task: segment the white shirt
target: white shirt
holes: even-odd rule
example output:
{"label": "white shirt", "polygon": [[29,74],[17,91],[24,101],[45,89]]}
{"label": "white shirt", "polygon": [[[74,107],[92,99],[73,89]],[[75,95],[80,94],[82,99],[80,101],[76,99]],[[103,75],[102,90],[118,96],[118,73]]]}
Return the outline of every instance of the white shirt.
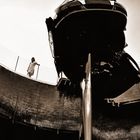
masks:
{"label": "white shirt", "polygon": [[37,62],[33,61],[35,62],[30,62],[29,66],[27,70],[27,72],[31,74],[32,76],[34,73],[34,69],[36,64],[37,66]]}

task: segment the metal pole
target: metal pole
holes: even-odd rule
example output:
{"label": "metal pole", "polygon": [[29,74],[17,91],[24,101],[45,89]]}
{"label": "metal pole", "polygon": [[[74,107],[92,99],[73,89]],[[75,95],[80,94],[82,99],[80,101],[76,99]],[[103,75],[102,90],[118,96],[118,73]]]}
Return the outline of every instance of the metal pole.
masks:
{"label": "metal pole", "polygon": [[36,77],[36,81],[37,80],[39,71],[39,65],[38,65]]}
{"label": "metal pole", "polygon": [[87,65],[86,68],[86,72],[85,87],[83,97],[83,115],[84,131],[84,140],[92,140],[92,104],[91,89],[91,54],[89,54],[88,59]]}
{"label": "metal pole", "polygon": [[16,71],[19,59],[19,57],[18,55],[15,67],[15,71]]}

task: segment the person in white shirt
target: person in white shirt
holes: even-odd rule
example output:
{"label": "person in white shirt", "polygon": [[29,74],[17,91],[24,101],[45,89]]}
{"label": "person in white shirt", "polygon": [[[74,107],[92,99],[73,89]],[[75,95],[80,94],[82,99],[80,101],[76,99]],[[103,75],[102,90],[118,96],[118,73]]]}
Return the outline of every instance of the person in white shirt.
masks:
{"label": "person in white shirt", "polygon": [[34,74],[34,70],[36,65],[40,66],[41,65],[36,62],[34,56],[33,58],[32,56],[31,61],[28,67],[27,71],[27,75],[30,77]]}

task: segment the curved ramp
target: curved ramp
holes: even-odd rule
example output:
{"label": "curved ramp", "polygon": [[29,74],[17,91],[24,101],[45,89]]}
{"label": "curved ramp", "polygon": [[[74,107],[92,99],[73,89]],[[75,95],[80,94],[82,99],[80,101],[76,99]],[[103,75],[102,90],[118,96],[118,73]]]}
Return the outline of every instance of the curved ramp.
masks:
{"label": "curved ramp", "polygon": [[[10,71],[4,67],[0,66],[0,125],[1,131],[0,139],[9,140],[14,139],[16,140],[34,139],[38,140],[43,139],[59,139],[63,140],[67,139],[69,140],[73,139],[74,140],[78,139],[79,134],[75,130],[79,130],[81,119],[80,109],[81,99],[73,97],[67,97],[63,94],[57,91],[57,87],[43,83],[32,80],[22,76]],[[105,106],[101,106],[98,110],[95,106],[93,115],[94,119],[93,124],[93,134],[96,139],[107,140],[118,139],[140,139],[140,132],[136,130],[140,130],[139,110],[139,105],[134,106],[117,110],[111,107],[109,112],[107,107],[105,110]],[[56,134],[58,128],[65,131],[58,131],[60,135]],[[7,116],[7,119],[2,119],[1,120],[2,116]],[[73,130],[75,131],[69,131],[65,134],[66,130]],[[54,131],[49,131],[52,127]],[[139,115],[132,115],[136,113],[138,113]],[[15,125],[14,125],[10,122],[15,122]],[[34,126],[37,129],[33,129]],[[13,135],[10,135],[12,131]],[[124,115],[124,117],[120,117]],[[29,125],[22,125],[27,124]],[[43,129],[48,128],[50,129]],[[135,89],[135,87],[132,88]]]}
{"label": "curved ramp", "polygon": [[56,86],[50,85],[36,81],[18,74],[11,71],[2,66],[0,66],[0,114],[6,116],[14,122],[14,121],[18,121],[27,124],[29,124],[44,128],[64,129],[65,130],[78,130],[80,126],[81,118],[80,112],[81,104],[81,99],[79,98],[72,98],[74,97],[69,98],[65,97],[63,93],[61,93],[58,91]]}
{"label": "curved ramp", "polygon": [[140,83],[136,83],[138,84],[135,84],[123,93],[120,95],[114,98],[106,98],[105,101],[106,99],[108,103],[112,103],[113,106],[117,105],[119,107],[121,105],[129,104],[134,103],[140,102]]}

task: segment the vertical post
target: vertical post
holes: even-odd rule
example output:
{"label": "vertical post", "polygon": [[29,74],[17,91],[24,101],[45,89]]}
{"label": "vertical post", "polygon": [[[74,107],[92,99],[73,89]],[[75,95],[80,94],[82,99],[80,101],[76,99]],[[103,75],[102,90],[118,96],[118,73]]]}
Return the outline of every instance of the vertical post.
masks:
{"label": "vertical post", "polygon": [[85,88],[83,94],[83,121],[84,125],[83,123],[84,127],[84,140],[92,140],[92,104],[91,89],[91,54],[89,54],[88,59],[88,61],[86,67],[86,75],[85,84]]}
{"label": "vertical post", "polygon": [[37,81],[39,70],[39,65],[36,66],[38,66],[37,69],[36,79]]}
{"label": "vertical post", "polygon": [[15,67],[15,71],[16,71],[19,59],[19,57],[18,55]]}

